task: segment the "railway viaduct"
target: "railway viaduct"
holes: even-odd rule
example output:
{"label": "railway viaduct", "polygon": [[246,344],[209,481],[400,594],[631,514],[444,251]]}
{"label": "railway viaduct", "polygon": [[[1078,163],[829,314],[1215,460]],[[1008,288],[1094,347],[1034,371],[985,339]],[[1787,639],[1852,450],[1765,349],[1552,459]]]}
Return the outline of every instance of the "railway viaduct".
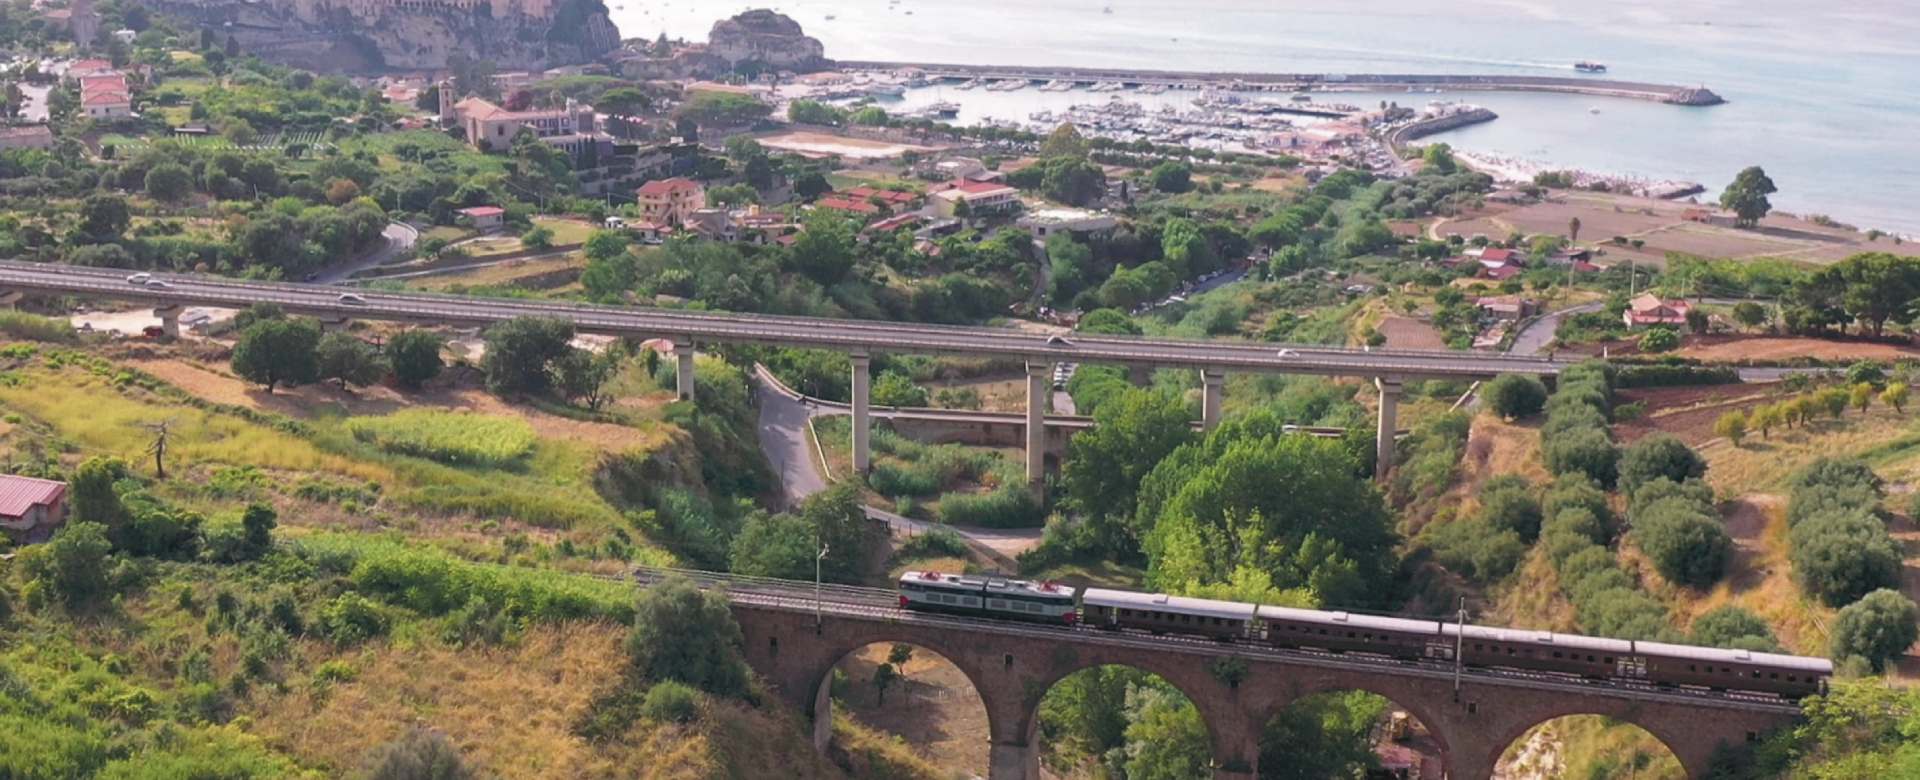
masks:
{"label": "railway viaduct", "polygon": [[[786,703],[811,716],[815,744],[824,750],[831,731],[830,677],[837,662],[871,643],[907,643],[938,653],[956,665],[971,681],[986,709],[990,735],[990,780],[1039,780],[1038,706],[1047,689],[1071,673],[1100,665],[1121,665],[1157,674],[1182,691],[1197,707],[1209,734],[1214,779],[1249,780],[1257,776],[1263,724],[1293,701],[1321,692],[1360,690],[1383,695],[1424,724],[1440,746],[1448,779],[1489,780],[1503,751],[1532,727],[1559,716],[1591,714],[1633,723],[1655,736],[1672,751],[1691,777],[1703,777],[1717,748],[1743,744],[1795,721],[1798,709],[1785,703],[1601,686],[1534,677],[1465,673],[1457,697],[1453,675],[1447,670],[1344,656],[1295,654],[1207,642],[941,618],[878,608],[855,610],[833,603],[816,615],[814,603],[803,593],[783,599],[735,593],[732,608],[743,631],[745,658]],[[1245,674],[1233,685],[1217,669],[1230,658],[1245,664]]]}

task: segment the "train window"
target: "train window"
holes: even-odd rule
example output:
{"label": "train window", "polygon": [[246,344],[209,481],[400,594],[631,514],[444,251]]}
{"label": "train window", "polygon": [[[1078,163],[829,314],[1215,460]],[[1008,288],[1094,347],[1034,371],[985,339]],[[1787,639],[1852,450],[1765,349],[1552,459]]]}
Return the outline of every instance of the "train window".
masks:
{"label": "train window", "polygon": [[1797,682],[1797,676],[1790,674],[1786,677],[1788,682]]}
{"label": "train window", "polygon": [[1596,662],[1596,656],[1589,654],[1587,657],[1587,661],[1590,663]]}
{"label": "train window", "polygon": [[1563,658],[1563,654],[1558,651],[1554,651],[1552,656],[1556,659],[1560,659]]}
{"label": "train window", "polygon": [[1774,680],[1778,680],[1780,676],[1777,672],[1769,672],[1769,679]]}
{"label": "train window", "polygon": [[1604,657],[1604,663],[1610,665],[1615,664],[1615,659],[1612,657]]}
{"label": "train window", "polygon": [[1688,672],[1693,672],[1697,671],[1696,669],[1696,665],[1692,664],[1688,664]]}
{"label": "train window", "polygon": [[1349,631],[1345,633],[1347,638],[1352,639],[1356,637],[1355,632]]}
{"label": "train window", "polygon": [[1483,643],[1475,643],[1474,648],[1475,651],[1484,651]]}
{"label": "train window", "polygon": [[1514,648],[1509,647],[1505,650],[1509,656],[1513,656],[1517,653]]}

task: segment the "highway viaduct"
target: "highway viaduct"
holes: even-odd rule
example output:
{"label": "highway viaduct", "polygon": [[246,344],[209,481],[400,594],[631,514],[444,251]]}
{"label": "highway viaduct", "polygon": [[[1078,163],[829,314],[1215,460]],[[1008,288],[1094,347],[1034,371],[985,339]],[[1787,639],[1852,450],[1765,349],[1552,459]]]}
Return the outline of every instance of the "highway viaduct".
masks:
{"label": "highway viaduct", "polygon": [[[831,735],[830,679],[837,662],[873,644],[905,643],[933,651],[959,667],[979,694],[989,723],[989,780],[1039,780],[1038,708],[1051,686],[1074,672],[1104,665],[1126,666],[1156,674],[1180,690],[1196,706],[1207,729],[1215,780],[1250,780],[1258,775],[1262,732],[1269,719],[1302,698],[1325,692],[1364,691],[1381,695],[1419,719],[1439,745],[1447,779],[1489,780],[1502,753],[1534,726],[1565,715],[1598,715],[1634,724],[1663,742],[1692,778],[1704,777],[1716,750],[1748,744],[1798,719],[1798,706],[1777,699],[1675,691],[1494,670],[1457,671],[1443,662],[1416,664],[1363,656],[1287,650],[1139,633],[1076,629],[922,614],[898,609],[892,591],[828,586],[817,602],[811,584],[696,575],[701,586],[725,588],[742,631],[744,658],[783,701],[811,717],[815,746],[824,749]],[[1238,678],[1218,672],[1224,660],[1245,670]]]}
{"label": "highway viaduct", "polygon": [[1166,368],[1197,371],[1202,383],[1202,427],[1211,428],[1221,417],[1226,375],[1230,372],[1305,374],[1369,378],[1379,391],[1376,474],[1384,478],[1393,466],[1398,404],[1406,381],[1421,379],[1479,380],[1505,374],[1555,375],[1565,364],[1537,357],[1412,350],[1377,350],[1235,341],[1158,339],[1088,334],[1053,335],[1008,329],[704,312],[365,290],[318,285],[240,280],[207,276],[154,273],[132,282],[126,271],[0,260],[0,293],[70,296],[153,304],[167,334],[177,336],[179,315],[186,306],[243,307],[264,302],[335,324],[355,319],[483,328],[521,316],[550,316],[569,320],[583,333],[671,340],[676,346],[678,393],[692,398],[694,353],[702,346],[762,345],[843,351],[852,357],[852,453],[857,470],[869,468],[871,355],[878,353],[950,355],[1016,360],[1026,364],[1027,406],[1024,426],[1027,476],[1037,484],[1045,473],[1046,402],[1053,367],[1058,363],[1114,364],[1140,370]]}

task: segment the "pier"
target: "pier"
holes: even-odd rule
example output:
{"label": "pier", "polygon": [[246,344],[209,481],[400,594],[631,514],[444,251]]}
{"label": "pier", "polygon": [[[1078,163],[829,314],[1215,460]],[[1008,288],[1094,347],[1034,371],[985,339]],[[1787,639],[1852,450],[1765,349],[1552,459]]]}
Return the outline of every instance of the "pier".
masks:
{"label": "pier", "polygon": [[1726,101],[1708,88],[1621,81],[1577,76],[1458,75],[1438,74],[1286,74],[1231,72],[1192,72],[1138,69],[980,65],[863,61],[838,61],[837,67],[853,70],[919,70],[931,79],[978,79],[982,81],[1024,81],[1037,84],[1068,82],[1078,85],[1117,83],[1132,87],[1160,86],[1168,88],[1306,92],[1407,90],[1506,91],[1551,92],[1644,100],[1683,106],[1712,106]]}

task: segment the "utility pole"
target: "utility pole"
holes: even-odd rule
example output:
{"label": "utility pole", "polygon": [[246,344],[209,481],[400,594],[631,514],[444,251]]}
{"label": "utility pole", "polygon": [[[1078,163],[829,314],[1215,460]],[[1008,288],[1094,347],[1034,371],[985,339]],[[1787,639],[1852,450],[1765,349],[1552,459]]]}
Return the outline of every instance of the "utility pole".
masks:
{"label": "utility pole", "polygon": [[823,560],[828,553],[830,548],[826,542],[822,541],[819,552],[816,557],[815,603],[816,635],[823,631],[821,584]]}
{"label": "utility pole", "polygon": [[1454,660],[1454,698],[1457,704],[1460,698],[1463,667],[1464,629],[1466,615],[1464,595],[1459,598],[1459,609],[1457,615],[1456,650]]}

